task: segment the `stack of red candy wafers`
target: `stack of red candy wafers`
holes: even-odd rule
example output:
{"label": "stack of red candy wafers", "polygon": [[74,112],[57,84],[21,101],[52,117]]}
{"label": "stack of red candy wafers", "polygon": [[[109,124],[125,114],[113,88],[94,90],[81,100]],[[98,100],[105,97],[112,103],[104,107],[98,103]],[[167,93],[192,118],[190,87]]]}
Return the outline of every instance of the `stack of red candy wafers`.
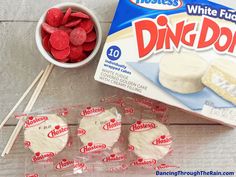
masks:
{"label": "stack of red candy wafers", "polygon": [[74,63],[79,62],[87,58],[92,52],[96,45],[96,41],[97,35],[94,27],[94,23],[90,16],[83,12],[76,11],[76,12],[69,8],[63,13],[61,9],[57,8],[52,8],[47,11],[45,22],[42,25],[41,33],[42,37],[42,41],[44,49],[52,55],[54,59],[60,62]]}

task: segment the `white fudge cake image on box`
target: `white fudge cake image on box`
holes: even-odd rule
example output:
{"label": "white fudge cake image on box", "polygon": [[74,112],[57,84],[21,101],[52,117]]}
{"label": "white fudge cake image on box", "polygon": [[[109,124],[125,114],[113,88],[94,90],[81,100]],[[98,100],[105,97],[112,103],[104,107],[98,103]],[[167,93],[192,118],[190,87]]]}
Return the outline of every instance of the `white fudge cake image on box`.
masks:
{"label": "white fudge cake image on box", "polygon": [[172,139],[169,131],[165,125],[155,120],[151,120],[147,119],[145,120],[137,121],[136,123],[130,126],[129,143],[131,145],[134,147],[133,151],[137,156],[142,158],[145,159],[152,159],[159,160],[163,158],[169,153],[172,142]]}
{"label": "white fudge cake image on box", "polygon": [[[104,144],[107,148],[111,148],[118,140],[120,136],[121,130],[121,116],[118,112],[116,108],[112,108],[108,110],[103,109],[105,110],[97,114],[85,115],[83,117],[82,120],[81,119],[78,131],[85,132],[79,135],[81,140],[84,145],[88,145],[89,143],[98,144]],[[91,110],[94,108],[87,108]]]}
{"label": "white fudge cake image on box", "polygon": [[180,53],[174,53],[166,54],[162,59],[161,57],[160,66],[159,80],[162,85],[163,86],[171,90],[172,91],[183,94],[188,94],[195,93],[200,91],[205,87],[202,83],[201,79],[205,73],[208,67],[208,62],[203,59],[199,56],[193,53],[184,52]]}
{"label": "white fudge cake image on box", "polygon": [[223,98],[236,105],[236,63],[232,61],[225,59],[219,59],[212,62],[208,70],[205,74],[202,79],[202,81],[205,85],[211,89],[217,94]]}
{"label": "white fudge cake image on box", "polygon": [[25,121],[25,125],[24,138],[26,143],[28,143],[29,147],[28,147],[32,152],[37,153],[51,153],[56,154],[63,150],[66,146],[68,140],[69,134],[69,129],[67,123],[60,117],[55,114],[49,114],[47,115],[31,116]]}

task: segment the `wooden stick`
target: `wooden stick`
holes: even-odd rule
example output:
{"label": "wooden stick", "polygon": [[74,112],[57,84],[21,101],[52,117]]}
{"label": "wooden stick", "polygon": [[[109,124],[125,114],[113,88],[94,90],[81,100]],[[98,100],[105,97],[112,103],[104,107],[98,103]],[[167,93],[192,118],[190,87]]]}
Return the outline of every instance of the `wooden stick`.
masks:
{"label": "wooden stick", "polygon": [[[21,119],[20,119],[17,124],[9,140],[8,141],[8,142],[1,155],[2,157],[5,156],[7,150],[9,145],[10,145],[12,140],[14,141],[13,138],[15,137],[13,137],[19,127],[20,126],[21,126],[22,121],[21,123]],[[39,84],[44,77],[46,72],[47,72],[45,69],[45,73],[44,71],[43,75],[40,80],[38,84],[39,86]],[[38,87],[37,85],[36,90]]]}
{"label": "wooden stick", "polygon": [[[26,113],[30,112],[32,110],[33,106],[34,105],[42,90],[53,68],[53,67],[52,63],[51,65],[48,65],[45,71],[44,77],[42,77],[39,84],[38,85],[38,86],[32,96],[24,111]],[[14,134],[10,144],[9,145],[6,152],[8,154],[10,151],[15,141],[15,140],[20,132],[20,131],[22,128],[24,124],[24,120],[21,120],[22,122],[21,121],[17,129]]]}
{"label": "wooden stick", "polygon": [[44,85],[46,82],[52,69],[53,65],[48,65],[46,69],[45,68],[45,72],[39,83],[32,96],[26,107],[24,111],[25,112],[27,113],[31,111],[33,106],[40,94],[40,93],[42,90],[44,86]]}
{"label": "wooden stick", "polygon": [[[40,93],[53,67],[53,65],[48,65],[43,76],[42,77],[38,85],[33,94],[24,111],[26,113],[30,112]],[[5,149],[4,148],[5,152],[3,153],[3,157],[4,155],[9,153],[13,145],[15,140],[20,132],[24,124],[24,120],[22,119],[20,119],[9,140]]]}
{"label": "wooden stick", "polygon": [[[34,104],[39,96],[41,91],[47,80],[52,70],[54,65],[53,64],[49,64],[51,65],[48,65],[40,81],[31,98],[26,107],[24,112],[30,112]],[[2,156],[9,153],[15,141],[15,140],[20,132],[24,124],[24,120],[22,119],[20,119],[11,136],[2,154]]]}
{"label": "wooden stick", "polygon": [[25,92],[18,101],[12,109],[4,119],[0,125],[0,131],[2,128],[12,115],[18,107],[29,93],[32,89],[34,86],[38,81],[41,77],[44,72],[43,70],[42,70],[35,79]]}

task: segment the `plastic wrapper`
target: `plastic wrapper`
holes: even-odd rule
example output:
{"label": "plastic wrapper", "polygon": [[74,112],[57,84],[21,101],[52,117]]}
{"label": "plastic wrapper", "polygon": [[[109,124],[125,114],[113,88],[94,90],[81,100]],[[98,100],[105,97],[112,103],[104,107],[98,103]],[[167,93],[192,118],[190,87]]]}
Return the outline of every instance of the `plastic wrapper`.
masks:
{"label": "plastic wrapper", "polygon": [[120,175],[130,173],[137,173],[142,174],[152,173],[156,170],[160,170],[169,169],[176,166],[171,160],[173,139],[168,129],[168,123],[167,106],[161,103],[140,97],[131,97],[113,96],[100,99],[95,103],[65,106],[61,108],[49,108],[23,115],[18,117],[25,119],[24,136],[24,145],[26,150],[25,161],[25,172],[26,176],[34,175],[43,176],[77,176],[82,174],[105,173],[120,173]]}

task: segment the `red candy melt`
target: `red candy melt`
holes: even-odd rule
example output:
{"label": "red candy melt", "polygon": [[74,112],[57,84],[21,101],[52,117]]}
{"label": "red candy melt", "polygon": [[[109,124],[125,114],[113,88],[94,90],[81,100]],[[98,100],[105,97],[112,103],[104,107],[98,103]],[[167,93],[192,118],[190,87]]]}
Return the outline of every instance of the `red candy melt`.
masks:
{"label": "red candy melt", "polygon": [[43,46],[46,51],[50,52],[51,48],[50,42],[49,44],[50,35],[46,35],[43,39]]}
{"label": "red candy melt", "polygon": [[59,30],[54,32],[53,32],[50,37],[50,43],[54,49],[59,50],[63,50],[69,47],[69,35],[65,32],[61,30]]}
{"label": "red candy melt", "polygon": [[83,51],[80,56],[78,58],[72,59],[71,57],[70,61],[73,63],[77,63],[76,62],[82,61],[88,57]]}
{"label": "red candy melt", "polygon": [[96,33],[97,32],[93,31],[87,34],[87,38],[85,42],[91,42],[96,40]]}
{"label": "red candy melt", "polygon": [[74,12],[76,13],[72,13],[71,16],[74,17],[82,18],[89,19],[90,17],[86,14],[82,12]]}
{"label": "red candy melt", "polygon": [[58,8],[53,8],[49,10],[48,11],[46,15],[46,22],[51,26],[55,27],[59,27],[61,24],[63,17],[63,12]]}
{"label": "red candy melt", "polygon": [[42,27],[41,29],[41,34],[42,40],[47,34],[47,33]]}
{"label": "red candy melt", "polygon": [[72,9],[70,8],[68,8],[62,20],[62,23],[61,24],[63,25],[67,23],[72,11]]}
{"label": "red candy melt", "polygon": [[70,42],[74,45],[76,46],[81,45],[86,41],[87,37],[86,31],[82,28],[80,27],[76,28],[70,33]]}
{"label": "red candy melt", "polygon": [[42,39],[42,44],[45,50],[51,54],[54,58],[56,60],[60,62],[64,62],[73,63],[79,62],[87,58],[96,46],[96,32],[94,28],[94,22],[91,20],[89,15],[83,12],[74,11],[72,12],[72,8],[68,8],[64,14],[59,8],[53,8],[47,11],[45,21],[42,25],[41,33]]}
{"label": "red candy melt", "polygon": [[65,63],[70,61],[70,57],[69,59],[68,57],[62,60],[60,60],[60,62]]}
{"label": "red candy melt", "polygon": [[96,45],[96,41],[88,43],[84,43],[83,46],[83,50],[87,52],[88,52],[92,51],[95,47]]}
{"label": "red candy melt", "polygon": [[72,30],[72,29],[62,26],[60,27],[59,28],[59,29],[65,32],[69,35],[70,35],[70,34]]}
{"label": "red candy melt", "polygon": [[81,19],[75,21],[73,21],[65,25],[65,27],[71,27],[69,28],[77,26],[81,21]]}
{"label": "red candy melt", "polygon": [[83,47],[81,46],[71,46],[70,49],[71,49],[70,53],[69,58],[74,59],[76,59],[80,57],[83,53]]}
{"label": "red candy melt", "polygon": [[80,27],[84,29],[86,32],[86,33],[90,33],[93,29],[94,25],[93,21],[89,19],[85,20],[84,20],[80,23]]}
{"label": "red candy melt", "polygon": [[52,54],[55,58],[56,59],[60,61],[62,60],[63,61],[69,56],[70,52],[70,47],[67,48],[63,50],[57,50],[53,48],[51,48],[51,52]]}
{"label": "red candy melt", "polygon": [[48,23],[43,23],[42,25],[42,29],[46,32],[51,34],[52,33],[58,30],[58,28],[53,27],[47,24]]}

